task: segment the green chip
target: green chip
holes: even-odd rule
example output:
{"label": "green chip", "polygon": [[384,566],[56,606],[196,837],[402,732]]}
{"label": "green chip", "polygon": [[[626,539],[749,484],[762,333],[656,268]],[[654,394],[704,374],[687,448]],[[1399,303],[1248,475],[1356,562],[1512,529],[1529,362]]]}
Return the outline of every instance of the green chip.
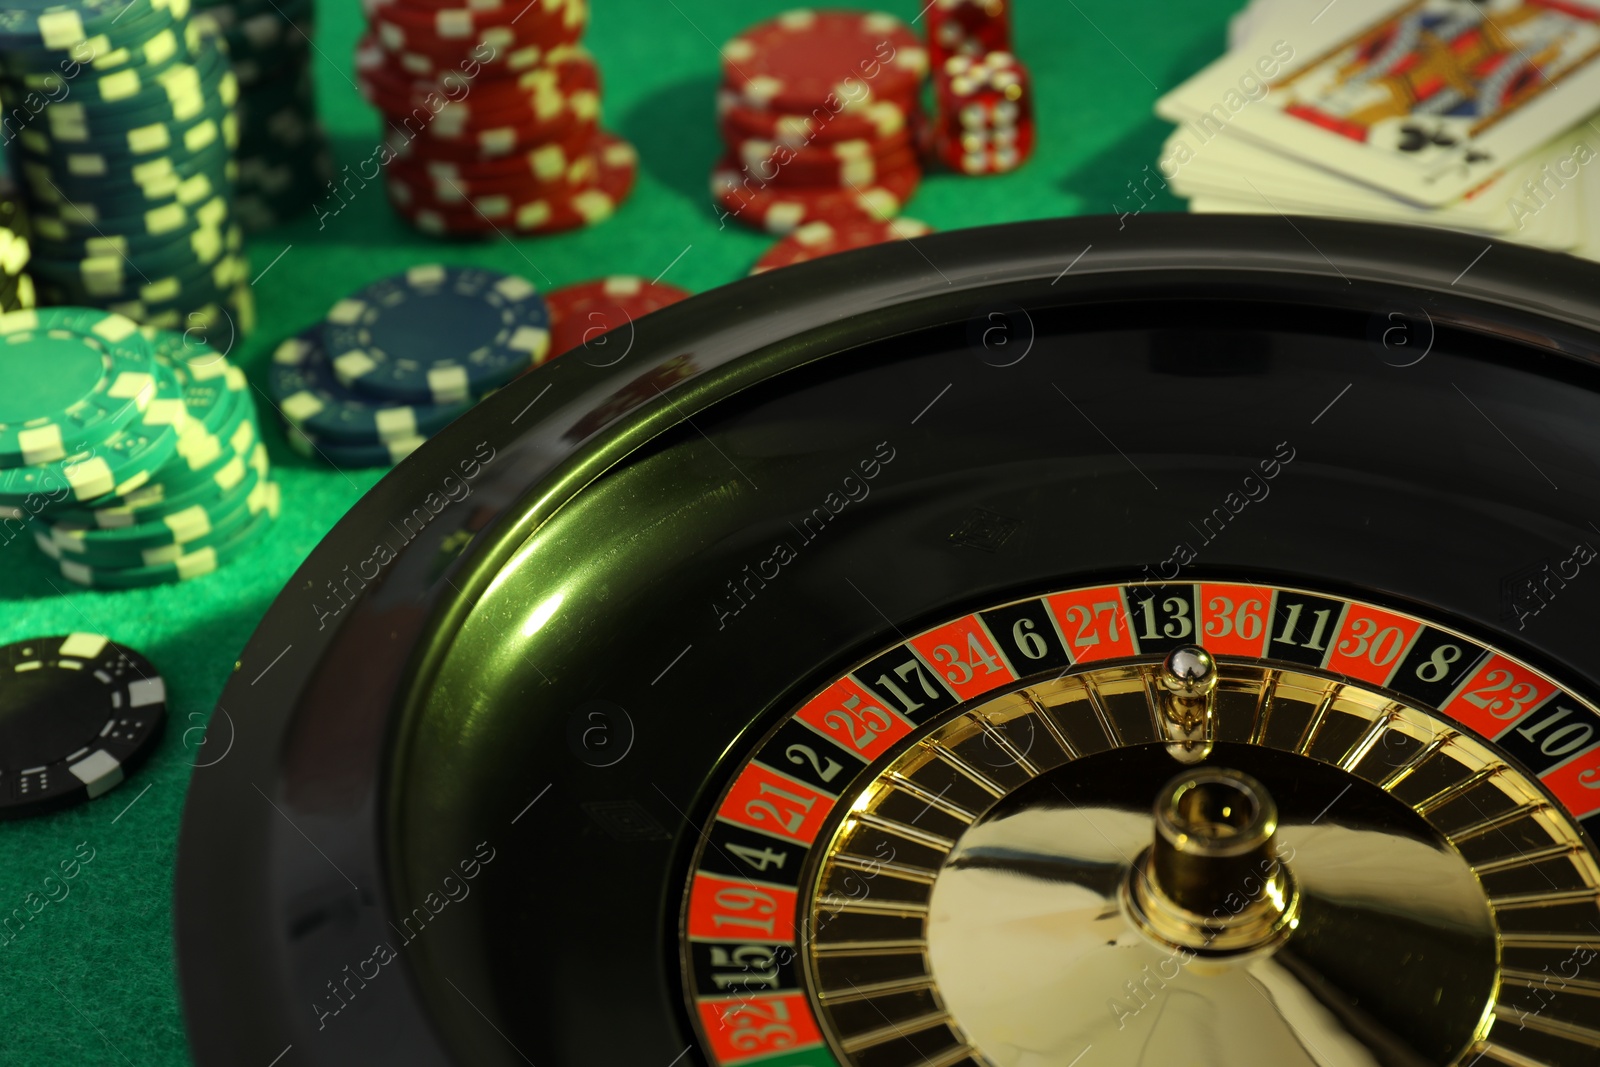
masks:
{"label": "green chip", "polygon": [[216,543],[215,531],[232,530],[260,487],[268,483],[265,473],[253,467],[246,467],[246,476],[225,495],[180,509],[148,522],[117,528],[54,523],[45,530],[36,531],[36,539],[47,554],[59,559],[73,559],[93,565],[141,565],[155,561],[141,558],[149,550]]}
{"label": "green chip", "polygon": [[236,488],[251,465],[264,473],[267,468],[266,450],[259,442],[253,407],[247,395],[238,393],[228,421],[220,434],[195,433],[186,426],[166,464],[150,480],[124,495],[96,500],[83,507],[62,506],[51,511],[53,521],[79,526],[112,529],[142,524],[159,519],[195,504],[214,500]]}
{"label": "green chip", "polygon": [[0,315],[0,467],[20,467],[56,462],[103,441],[130,425],[157,397],[156,361],[148,341],[133,322],[119,315],[81,308],[48,308]]}
{"label": "green chip", "polygon": [[0,49],[70,51],[94,35],[110,32],[123,17],[138,18],[148,17],[158,5],[149,0],[10,0],[0,11]]}
{"label": "green chip", "polygon": [[155,565],[127,568],[98,568],[66,560],[59,562],[62,577],[77,584],[98,588],[113,589],[137,588],[188,580],[208,574],[245,553],[265,536],[278,514],[279,496],[276,483],[267,482],[260,508],[232,538],[223,543],[196,549]]}
{"label": "green chip", "polygon": [[150,345],[157,361],[172,368],[179,381],[190,421],[196,428],[214,436],[225,429],[234,413],[238,394],[248,391],[248,382],[242,370],[208,344],[183,331],[165,330],[144,326],[139,330]]}
{"label": "green chip", "polygon": [[[164,481],[153,481],[125,498],[123,503],[94,510],[67,510],[50,513],[53,521],[82,528],[119,529],[153,522],[198,505],[214,508],[225,498],[234,493],[253,470],[258,477],[266,474],[270,467],[265,446],[252,439],[247,452],[236,454],[231,452],[216,461],[201,481],[177,490]],[[254,427],[248,424],[244,428],[253,435]]]}
{"label": "green chip", "polygon": [[106,439],[87,446],[59,460],[46,463],[0,469],[0,506],[26,506],[43,499],[45,506],[64,504],[68,501],[92,501],[115,495],[124,495],[145,484],[174,454],[179,434],[188,419],[175,375],[169,369],[156,365],[156,395],[129,424]]}

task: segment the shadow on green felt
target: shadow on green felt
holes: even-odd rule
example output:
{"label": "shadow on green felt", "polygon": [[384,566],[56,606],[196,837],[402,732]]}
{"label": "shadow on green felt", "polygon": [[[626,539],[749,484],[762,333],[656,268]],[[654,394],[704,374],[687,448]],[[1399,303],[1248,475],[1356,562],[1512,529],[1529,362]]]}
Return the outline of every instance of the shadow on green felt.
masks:
{"label": "shadow on green felt", "polygon": [[[1126,226],[1142,213],[1185,210],[1185,202],[1172,193],[1158,164],[1164,142],[1173,130],[1173,125],[1151,113],[1126,129],[1123,135],[1096,156],[1065,174],[1058,185],[1062,190],[1081,199],[1088,213],[1120,217]],[[1194,41],[1179,58],[1158,74],[1160,84],[1168,88],[1177,86],[1217,58],[1219,46],[1208,38]]]}
{"label": "shadow on green felt", "polygon": [[715,120],[718,77],[708,75],[674,83],[654,92],[614,122],[615,129],[634,144],[640,154],[642,166],[658,181],[680,194],[698,211],[710,210],[709,184],[711,168],[723,151]]}
{"label": "shadow on green felt", "polygon": [[1088,213],[1121,217],[1124,226],[1132,225],[1137,215],[1152,212],[1185,210],[1185,202],[1171,192],[1158,164],[1161,147],[1172,126],[1153,117],[1132,129],[1098,155],[1063,176],[1058,184],[1062,190],[1081,199]]}
{"label": "shadow on green felt", "polygon": [[[57,564],[42,553],[33,542],[32,523],[0,549],[0,572],[5,576],[0,585],[0,597],[13,600],[27,600],[51,597],[70,592],[81,591],[81,587],[70,582],[61,575]],[[8,523],[8,532],[12,532]]]}

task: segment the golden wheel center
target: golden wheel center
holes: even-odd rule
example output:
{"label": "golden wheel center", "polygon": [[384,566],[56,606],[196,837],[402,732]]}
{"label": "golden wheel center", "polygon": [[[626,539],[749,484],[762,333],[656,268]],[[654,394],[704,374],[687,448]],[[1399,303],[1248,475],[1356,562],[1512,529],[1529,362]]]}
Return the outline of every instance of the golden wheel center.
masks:
{"label": "golden wheel center", "polygon": [[[939,1026],[952,1038],[939,1063],[1029,1067],[1067,1064],[1092,1047],[1100,1062],[1327,1064],[1468,1063],[1495,1049],[1496,1027],[1534,1028],[1553,1063],[1596,1063],[1592,1040],[1553,1017],[1499,1006],[1501,983],[1544,984],[1557,996],[1597,996],[1551,980],[1561,962],[1600,938],[1574,926],[1600,893],[1600,874],[1577,829],[1529,778],[1439,715],[1334,675],[1212,659],[1201,647],[1188,645],[1159,660],[1085,669],[990,699],[918,732],[845,806],[810,883],[806,967],[824,1029],[846,1063],[893,1035]],[[1147,771],[1164,765],[1176,775],[1151,798]],[[1529,1063],[1501,1054],[1485,1062]]]}

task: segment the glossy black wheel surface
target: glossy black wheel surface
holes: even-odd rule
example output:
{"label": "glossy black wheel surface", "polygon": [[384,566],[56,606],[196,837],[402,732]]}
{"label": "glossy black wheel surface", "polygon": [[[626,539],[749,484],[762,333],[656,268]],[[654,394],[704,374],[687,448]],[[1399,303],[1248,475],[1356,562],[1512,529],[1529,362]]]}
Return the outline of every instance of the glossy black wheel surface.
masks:
{"label": "glossy black wheel surface", "polygon": [[1506,649],[1592,700],[1600,687],[1587,565],[1530,600],[1528,586],[1600,536],[1600,268],[1503,245],[1470,268],[1482,244],[1437,232],[1305,220],[1169,217],[1049,222],[953,233],[858,252],[738,282],[639,321],[624,359],[571,353],[500,392],[404,462],[347,515],[298,572],[257,630],[211,724],[206,751],[227,754],[196,771],[185,815],[178,875],[178,956],[196,1058],[202,1065],[266,1062],[288,1045],[299,1064],[706,1063],[685,996],[679,928],[691,854],[731,771],[780,717],[869,655],[946,618],[1057,589],[1158,580],[1269,582],[1390,605]]}

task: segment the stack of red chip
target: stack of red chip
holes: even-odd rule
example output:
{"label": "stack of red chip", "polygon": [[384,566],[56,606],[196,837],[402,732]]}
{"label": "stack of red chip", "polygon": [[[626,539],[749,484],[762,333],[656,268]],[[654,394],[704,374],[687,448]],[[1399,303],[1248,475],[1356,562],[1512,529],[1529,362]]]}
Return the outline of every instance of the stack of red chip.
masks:
{"label": "stack of red chip", "polygon": [[887,221],[859,219],[834,223],[819,221],[807,223],[776,242],[757,262],[751,271],[752,275],[783,267],[812,261],[827,256],[897,240],[907,240],[933,232],[931,226],[914,219],[902,217]]}
{"label": "stack of red chip", "polygon": [[1007,173],[1024,164],[1033,151],[1035,135],[1031,88],[1027,70],[1011,51],[1011,26],[1008,0],[935,0],[927,13],[938,117],[927,129],[926,152],[954,170],[971,175]]}
{"label": "stack of red chip", "polygon": [[912,134],[919,115],[919,95],[927,70],[927,55],[915,33],[895,16],[869,12],[798,9],[754,26],[724,46],[724,83],[718,102],[720,129],[729,150],[712,172],[712,196],[726,217],[773,232],[787,233],[808,222],[893,218],[917,188],[922,174]]}
{"label": "stack of red chip", "polygon": [[578,44],[587,24],[587,0],[364,0],[372,30],[358,45],[357,68],[362,93],[385,115],[385,182],[393,207],[421,231],[440,235],[543,234],[575,228],[608,218],[631,190],[638,170],[633,146],[600,128],[600,74],[592,56]]}

